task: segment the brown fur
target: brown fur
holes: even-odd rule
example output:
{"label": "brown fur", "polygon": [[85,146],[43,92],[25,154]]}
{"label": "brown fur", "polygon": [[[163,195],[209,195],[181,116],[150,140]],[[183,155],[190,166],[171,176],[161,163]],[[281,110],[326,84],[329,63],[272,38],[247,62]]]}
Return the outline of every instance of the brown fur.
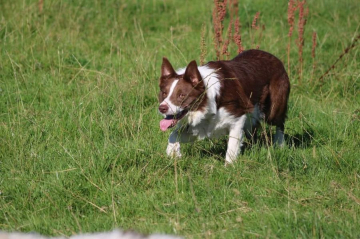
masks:
{"label": "brown fur", "polygon": [[[240,152],[243,141],[244,134],[251,135],[263,118],[269,125],[276,125],[275,144],[284,145],[284,126],[287,110],[287,106],[290,90],[290,83],[287,74],[281,61],[269,53],[258,50],[249,50],[241,53],[230,61],[216,61],[210,62],[204,67],[198,68],[195,61],[190,62],[184,73],[179,75],[175,72],[167,59],[163,58],[162,73],[160,80],[159,111],[164,115],[164,119],[160,121],[160,129],[164,131],[180,122],[186,125],[186,130],[182,130],[181,125],[170,134],[166,151],[170,157],[180,157],[180,143],[191,142],[197,138],[216,137],[229,134],[228,145],[225,159],[226,163],[232,163]],[[211,78],[203,79],[199,71],[203,74],[210,74]],[[171,95],[168,95],[172,84],[173,89]],[[181,121],[187,114],[189,117]],[[256,105],[259,109],[254,111]],[[209,85],[210,81],[214,88]],[[174,84],[175,80],[179,80]]]}
{"label": "brown fur", "polygon": [[179,80],[170,99],[175,105],[180,106],[186,109],[194,111],[197,110],[202,110],[206,107],[207,100],[204,82],[203,84],[202,78],[197,68],[197,65],[195,61],[190,62],[186,69],[186,72],[182,75],[177,75],[170,63],[165,57],[162,65],[162,74],[160,78],[160,82],[159,86],[160,88],[159,97],[159,102],[161,102],[166,98],[171,86],[173,82],[177,79]]}
{"label": "brown fur", "polygon": [[220,96],[217,100],[217,108],[224,107],[232,114],[237,117],[252,111],[255,104],[259,105],[265,115],[265,120],[268,124],[279,126],[283,131],[287,108],[287,103],[290,91],[290,84],[288,76],[282,63],[279,59],[269,53],[258,50],[249,50],[243,52],[230,61],[223,61],[209,62],[207,65],[212,68],[219,69],[218,74],[221,81],[221,89]]}

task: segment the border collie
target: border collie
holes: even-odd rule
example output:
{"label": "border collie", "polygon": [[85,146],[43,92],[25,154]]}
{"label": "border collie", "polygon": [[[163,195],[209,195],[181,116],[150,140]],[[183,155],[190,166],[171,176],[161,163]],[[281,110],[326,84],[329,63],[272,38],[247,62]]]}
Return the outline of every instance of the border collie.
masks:
{"label": "border collie", "polygon": [[277,127],[274,142],[282,147],[284,143],[284,127],[290,90],[289,78],[281,61],[271,54],[260,50],[248,50],[241,53],[233,59],[228,61],[212,61],[199,67],[195,61],[191,61],[186,68],[175,71],[168,59],[164,57],[161,68],[159,103],[159,112],[165,117],[160,122],[160,128],[163,132],[170,128],[175,127],[170,135],[166,152],[170,157],[181,157],[180,148],[180,143],[192,142],[197,139],[214,138],[225,135],[229,135],[225,161],[225,165],[234,162],[241,151],[244,135],[248,136],[252,134],[262,120]]}

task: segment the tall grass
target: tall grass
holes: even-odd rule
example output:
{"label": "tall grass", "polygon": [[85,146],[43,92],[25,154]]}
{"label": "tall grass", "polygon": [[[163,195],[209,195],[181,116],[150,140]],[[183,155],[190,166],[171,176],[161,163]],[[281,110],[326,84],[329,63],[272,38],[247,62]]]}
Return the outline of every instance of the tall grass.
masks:
{"label": "tall grass", "polygon": [[[182,67],[193,59],[199,60],[201,53],[199,45],[203,25],[207,60],[217,59],[217,53],[213,46],[212,3],[204,1],[179,3],[178,1],[61,1],[45,0],[40,11],[39,1],[31,0],[0,1],[0,231],[35,231],[49,235],[71,235],[76,233],[109,230],[117,227],[144,232],[162,232],[181,235],[191,238],[293,237],[343,237],[356,238],[360,233],[359,225],[360,117],[359,49],[356,45],[337,61],[335,69],[327,71],[358,34],[359,20],[358,1],[308,1],[309,13],[304,34],[302,82],[298,83],[298,48],[293,44],[288,53],[287,3],[260,0],[248,2],[240,1],[237,15],[233,14],[233,36],[238,42],[229,46],[229,58],[235,56],[240,42],[244,49],[252,48],[252,18],[260,11],[261,29],[254,34],[262,34],[260,48],[276,55],[286,63],[288,54],[292,87],[286,131],[287,148],[281,149],[249,142],[244,154],[240,156],[234,166],[225,168],[222,161],[226,145],[223,140],[197,142],[190,145],[184,145],[184,157],[176,160],[168,159],[164,154],[168,134],[160,132],[158,125],[160,117],[157,113],[157,88],[162,56],[167,56],[176,67]],[[313,72],[311,36],[316,30],[316,67]],[[226,26],[230,19],[230,12],[223,18]],[[293,32],[295,40],[299,33]]]}

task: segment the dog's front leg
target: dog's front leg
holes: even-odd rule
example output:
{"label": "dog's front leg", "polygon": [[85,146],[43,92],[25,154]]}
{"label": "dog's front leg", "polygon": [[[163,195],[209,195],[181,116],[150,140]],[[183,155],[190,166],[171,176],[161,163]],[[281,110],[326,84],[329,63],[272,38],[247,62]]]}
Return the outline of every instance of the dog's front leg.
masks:
{"label": "dog's front leg", "polygon": [[246,120],[247,115],[242,115],[230,129],[229,136],[228,144],[225,161],[225,165],[230,164],[232,164],[236,159],[239,153],[243,143],[244,133],[244,128]]}
{"label": "dog's front leg", "polygon": [[179,129],[175,129],[170,135],[168,141],[168,145],[166,151],[167,155],[171,157],[181,157],[180,147],[180,143],[185,143],[192,142],[196,140],[196,136],[192,135],[193,134],[188,133],[186,129],[178,128]]}

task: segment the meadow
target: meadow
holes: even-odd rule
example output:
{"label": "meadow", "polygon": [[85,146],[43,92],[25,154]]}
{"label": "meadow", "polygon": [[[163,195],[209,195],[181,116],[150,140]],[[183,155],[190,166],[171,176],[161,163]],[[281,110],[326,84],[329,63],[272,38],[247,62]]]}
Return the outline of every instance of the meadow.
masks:
{"label": "meadow", "polygon": [[[162,57],[166,56],[176,68],[184,67],[192,60],[200,61],[201,45],[206,45],[205,61],[216,59],[212,21],[213,1],[140,0],[110,1],[1,0],[0,6],[0,231],[36,232],[54,236],[110,230],[118,228],[146,233],[160,232],[179,235],[189,238],[360,238],[360,50],[356,41],[360,25],[360,4],[358,0],[308,0],[309,11],[305,28],[301,79],[295,28],[289,53],[291,89],[287,122],[285,128],[287,147],[281,148],[273,147],[263,140],[257,143],[248,142],[244,152],[233,166],[224,167],[225,139],[207,140],[183,146],[183,158],[170,160],[165,153],[169,132],[161,132],[159,128],[161,117],[157,112],[158,81]],[[288,41],[287,1],[239,0],[239,10],[243,48],[248,49],[258,47],[279,57],[288,69]],[[252,27],[253,17],[259,11],[259,29],[255,31]],[[316,56],[312,57],[312,33],[316,31]],[[343,52],[353,42],[353,47],[326,73]],[[231,58],[237,54],[236,47],[229,47]],[[271,128],[263,128],[269,133]]]}

